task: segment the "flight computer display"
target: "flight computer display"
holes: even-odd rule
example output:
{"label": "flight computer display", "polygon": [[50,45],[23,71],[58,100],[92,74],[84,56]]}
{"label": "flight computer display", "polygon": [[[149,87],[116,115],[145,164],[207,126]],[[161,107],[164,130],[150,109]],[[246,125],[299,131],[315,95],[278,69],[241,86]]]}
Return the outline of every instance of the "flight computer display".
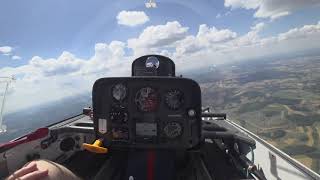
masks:
{"label": "flight computer display", "polygon": [[111,142],[112,147],[145,148],[166,148],[183,149],[192,148],[200,142],[201,134],[201,94],[199,85],[194,81],[189,79],[177,77],[127,77],[125,78],[103,78],[96,81],[93,87],[93,106],[94,128],[98,138],[103,138]]}

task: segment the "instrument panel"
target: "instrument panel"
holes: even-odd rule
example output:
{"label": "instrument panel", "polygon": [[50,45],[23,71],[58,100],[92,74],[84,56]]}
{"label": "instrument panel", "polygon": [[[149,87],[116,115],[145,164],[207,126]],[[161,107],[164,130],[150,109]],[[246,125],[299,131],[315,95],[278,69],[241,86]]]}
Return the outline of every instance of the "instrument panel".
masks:
{"label": "instrument panel", "polygon": [[190,148],[196,145],[200,142],[201,132],[201,94],[199,85],[194,81],[186,78],[166,77],[128,77],[124,78],[103,78],[96,81],[93,87],[93,106],[94,128],[98,138],[103,138],[110,142],[112,147],[161,148],[174,148],[183,149]]}

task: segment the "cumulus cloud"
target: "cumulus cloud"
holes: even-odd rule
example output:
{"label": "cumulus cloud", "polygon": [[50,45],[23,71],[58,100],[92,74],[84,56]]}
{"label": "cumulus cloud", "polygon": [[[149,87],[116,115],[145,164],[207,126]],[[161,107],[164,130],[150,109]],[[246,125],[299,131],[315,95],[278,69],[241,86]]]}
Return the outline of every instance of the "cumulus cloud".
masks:
{"label": "cumulus cloud", "polygon": [[250,29],[254,31],[259,32],[264,28],[266,24],[262,22],[259,23],[252,27]]}
{"label": "cumulus cloud", "polygon": [[199,30],[197,36],[197,38],[201,41],[205,43],[214,43],[218,42],[225,41],[235,38],[237,35],[237,33],[230,31],[232,30],[226,29],[219,30],[215,27],[210,28],[205,24],[203,24],[199,26]]}
{"label": "cumulus cloud", "polygon": [[228,29],[222,29],[220,30],[215,27],[214,26],[210,28],[205,24],[203,24],[199,26],[199,28],[198,32],[196,36],[191,35],[180,41],[176,48],[177,54],[178,55],[193,53],[202,49],[211,47],[213,49],[218,48],[218,45],[220,45],[224,42],[226,42],[237,37],[237,33],[232,31]]}
{"label": "cumulus cloud", "polygon": [[[320,49],[319,40],[320,40],[319,23],[311,25],[306,25],[302,27],[292,29],[278,35],[262,38],[258,35],[267,24],[259,23],[252,26],[250,31],[244,35],[229,39],[219,42],[203,43],[195,36],[190,35],[178,43],[176,50],[172,55],[173,59],[176,59],[177,67],[178,71],[182,66],[184,70],[188,69],[191,70],[195,68],[204,67],[214,64],[221,64],[250,59],[257,59],[263,57],[267,57],[276,56],[282,54],[292,54],[298,52],[302,52],[306,50],[311,50]],[[207,33],[208,36],[211,33]]]}
{"label": "cumulus cloud", "polygon": [[131,26],[131,27],[139,25],[144,24],[149,21],[149,17],[144,13],[146,12],[140,11],[122,11],[118,13],[117,18],[118,24],[124,25],[127,26]]}
{"label": "cumulus cloud", "polygon": [[6,55],[10,55],[13,49],[12,47],[8,46],[1,46],[0,49],[0,54]]}
{"label": "cumulus cloud", "polygon": [[114,75],[121,74],[121,68],[123,67],[118,67],[120,63],[125,63],[127,59],[127,57],[125,57],[125,43],[124,43],[120,41],[113,41],[109,44],[103,43],[97,43],[95,46],[95,53],[89,60],[85,65],[85,68],[82,68],[79,72],[79,74],[98,74],[96,73],[102,74],[106,73],[108,71],[113,68],[117,68],[118,72],[114,72]]}
{"label": "cumulus cloud", "polygon": [[[18,111],[18,110],[60,99],[68,96],[72,96],[90,91],[95,80],[102,77],[109,76],[130,76],[131,61],[128,61],[124,54],[125,43],[118,41],[113,41],[108,44],[104,43],[97,43],[95,47],[95,52],[91,58],[87,59],[80,59],[73,54],[66,51],[56,58],[45,59],[39,56],[35,56],[31,58],[28,64],[17,67],[5,67],[0,69],[0,76],[4,76],[8,77],[14,75],[17,80],[12,84],[15,91],[9,95],[6,107],[6,112]],[[37,98],[37,102],[33,100]]]}
{"label": "cumulus cloud", "polygon": [[[89,59],[81,59],[71,53],[66,51],[56,58],[45,59],[38,56],[31,58],[28,64],[18,67],[6,67],[0,69],[0,76],[9,76],[14,75],[18,80],[13,84],[15,91],[8,96],[8,111],[18,110],[30,106],[52,101],[61,98],[86,92],[90,92],[94,81],[100,77],[117,76],[129,76],[131,69],[131,62],[136,58],[138,54],[144,52],[144,54],[156,53],[165,55],[171,57],[175,62],[178,73],[212,65],[227,63],[249,59],[274,56],[285,53],[290,54],[299,51],[315,49],[320,49],[320,23],[308,25],[291,29],[286,32],[274,36],[261,38],[259,34],[266,25],[263,23],[254,24],[246,34],[240,36],[235,32],[229,29],[220,29],[216,27],[210,27],[204,24],[199,26],[198,32],[194,35],[190,34],[187,27],[183,26],[179,22],[175,21],[163,25],[153,26],[149,26],[142,31],[139,37],[130,39],[126,42],[117,41],[113,41],[109,43],[97,43],[94,48],[95,52]],[[133,55],[129,54],[127,48],[133,52]]]}
{"label": "cumulus cloud", "polygon": [[274,19],[291,14],[294,11],[305,8],[320,5],[320,1],[318,0],[225,0],[224,6],[229,7],[233,9],[241,8],[248,9],[255,9],[256,11],[254,15],[255,17],[262,18],[269,18]]}
{"label": "cumulus cloud", "polygon": [[320,22],[319,20],[318,24],[314,25],[306,25],[301,28],[296,28],[292,29],[287,32],[279,34],[278,39],[280,40],[297,39],[304,38],[308,38],[316,35],[316,36],[320,34]]}
{"label": "cumulus cloud", "polygon": [[239,8],[252,9],[254,9],[258,8],[261,3],[261,0],[225,0],[224,4],[226,7],[230,7],[234,9]]}
{"label": "cumulus cloud", "polygon": [[49,76],[62,75],[68,74],[79,71],[83,65],[84,61],[77,58],[72,54],[68,52],[64,52],[56,59],[49,59],[45,60],[38,56],[33,57],[30,61],[30,66],[31,66],[38,71],[44,76],[49,77]]}
{"label": "cumulus cloud", "polygon": [[13,61],[14,60],[18,60],[23,59],[19,56],[15,55],[11,57]]}
{"label": "cumulus cloud", "polygon": [[14,48],[13,48],[9,46],[0,46],[0,55],[11,56],[11,59],[14,60],[20,60],[21,58],[20,56],[14,55],[13,54]]}
{"label": "cumulus cloud", "polygon": [[259,32],[265,27],[265,24],[261,22],[255,25],[250,28],[251,30],[246,34],[238,38],[231,42],[229,42],[233,44],[233,46],[238,47],[249,46],[260,42]]}
{"label": "cumulus cloud", "polygon": [[186,37],[188,29],[188,27],[183,27],[179,22],[175,21],[171,22],[168,22],[164,25],[150,26],[143,30],[143,31],[139,36],[138,38],[133,38],[128,40],[128,47],[133,49],[136,55],[151,52],[155,50],[160,47],[172,46],[173,44],[174,43]]}

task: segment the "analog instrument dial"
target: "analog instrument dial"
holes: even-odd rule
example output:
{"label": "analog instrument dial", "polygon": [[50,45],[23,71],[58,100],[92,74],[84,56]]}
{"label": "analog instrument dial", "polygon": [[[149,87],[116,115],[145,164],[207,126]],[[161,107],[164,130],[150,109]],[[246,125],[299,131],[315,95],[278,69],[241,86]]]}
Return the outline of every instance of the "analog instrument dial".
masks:
{"label": "analog instrument dial", "polygon": [[141,89],[136,93],[135,100],[135,102],[139,110],[143,112],[152,112],[156,110],[159,104],[159,99],[158,94],[153,88],[147,87],[145,87]]}
{"label": "analog instrument dial", "polygon": [[182,92],[178,90],[170,90],[172,91],[167,92],[165,96],[165,102],[169,109],[176,110],[180,108],[184,102],[184,96]]}
{"label": "analog instrument dial", "polygon": [[182,133],[182,126],[177,122],[168,122],[170,123],[166,124],[163,130],[165,135],[169,138],[175,138],[181,135]]}
{"label": "analog instrument dial", "polygon": [[118,101],[122,101],[126,96],[127,95],[127,91],[126,87],[122,84],[116,84],[112,89],[112,94],[113,98],[117,100]]}

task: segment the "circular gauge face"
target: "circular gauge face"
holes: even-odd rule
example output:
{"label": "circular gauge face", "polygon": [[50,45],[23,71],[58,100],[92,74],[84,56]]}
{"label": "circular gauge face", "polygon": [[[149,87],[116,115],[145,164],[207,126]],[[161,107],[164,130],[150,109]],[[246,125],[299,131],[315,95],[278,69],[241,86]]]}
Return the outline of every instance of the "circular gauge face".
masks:
{"label": "circular gauge face", "polygon": [[152,112],[156,110],[158,106],[159,102],[159,98],[157,92],[153,89],[149,87],[147,87],[140,89],[136,94],[135,100],[136,106],[137,104],[139,110],[143,112]]}
{"label": "circular gauge face", "polygon": [[112,89],[112,94],[113,98],[117,100],[117,101],[121,101],[126,97],[127,91],[126,87],[122,84],[116,84]]}
{"label": "circular gauge face", "polygon": [[165,96],[165,101],[166,105],[170,108],[169,109],[175,110],[179,109],[184,102],[184,96],[182,92],[178,90],[172,90],[168,92],[167,92]]}
{"label": "circular gauge face", "polygon": [[170,138],[175,138],[181,135],[182,133],[182,126],[177,122],[171,122],[167,124],[166,124],[163,130],[165,135]]}

